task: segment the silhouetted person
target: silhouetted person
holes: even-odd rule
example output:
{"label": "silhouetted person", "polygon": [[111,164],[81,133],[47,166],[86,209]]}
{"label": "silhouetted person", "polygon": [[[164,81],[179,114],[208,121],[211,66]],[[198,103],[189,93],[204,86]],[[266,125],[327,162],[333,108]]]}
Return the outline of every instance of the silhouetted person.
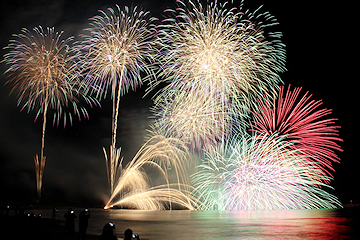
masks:
{"label": "silhouetted person", "polygon": [[133,231],[132,230],[128,228],[128,229],[125,230],[124,235],[124,240],[130,240],[134,238],[138,240],[139,240],[139,235],[137,234],[133,234]]}
{"label": "silhouetted person", "polygon": [[67,213],[64,214],[65,222],[65,237],[69,239],[71,239],[75,234],[75,220],[76,216],[74,212],[71,208],[69,208]]}
{"label": "silhouetted person", "polygon": [[117,240],[117,236],[116,238],[114,231],[115,227],[115,224],[112,222],[110,222],[106,224],[105,225],[103,228],[103,230],[102,234],[101,234],[99,239],[102,240]]}
{"label": "silhouetted person", "polygon": [[79,228],[78,239],[85,239],[86,232],[88,225],[88,220],[90,217],[90,211],[88,209],[84,209],[79,215]]}
{"label": "silhouetted person", "polygon": [[56,207],[53,207],[52,215],[52,219],[56,219],[56,214],[58,210],[57,211]]}

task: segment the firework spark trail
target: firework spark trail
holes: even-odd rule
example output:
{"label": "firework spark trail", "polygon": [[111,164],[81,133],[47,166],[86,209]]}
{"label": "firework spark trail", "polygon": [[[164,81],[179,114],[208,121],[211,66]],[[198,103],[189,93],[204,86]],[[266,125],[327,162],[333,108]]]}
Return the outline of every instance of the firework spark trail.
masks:
{"label": "firework spark trail", "polygon": [[[276,136],[272,136],[268,138],[260,139],[255,137],[247,139],[241,136],[237,139],[233,139],[229,141],[225,148],[225,154],[220,151],[214,150],[212,154],[207,154],[203,163],[199,165],[200,171],[193,178],[198,195],[198,199],[202,202],[201,209],[244,210],[289,209],[332,208],[340,207],[341,205],[337,198],[318,186],[332,188],[321,181],[331,179],[325,176],[318,170],[316,165],[309,164],[305,166],[303,164],[303,156],[295,150],[289,150],[288,144],[284,144],[281,139]],[[319,176],[310,176],[315,174]]]}
{"label": "firework spark trail", "polygon": [[[264,29],[277,24],[275,18],[268,13],[259,14],[259,9],[255,10],[257,14],[246,12],[242,14],[242,3],[239,9],[235,8],[227,9],[228,5],[209,2],[205,8],[198,2],[191,2],[187,4],[182,1],[177,1],[179,6],[176,10],[165,10],[175,17],[163,20],[163,25],[159,26],[158,42],[162,69],[159,75],[169,84],[163,91],[164,95],[170,89],[176,89],[188,91],[195,90],[213,92],[221,92],[221,96],[230,96],[231,100],[241,105],[251,105],[253,99],[268,93],[268,89],[282,82],[278,73],[285,71],[284,65],[285,61],[285,53],[284,46],[281,42],[281,33],[275,32],[265,33]],[[225,97],[220,101],[225,106],[229,98]]]}
{"label": "firework spark trail", "polygon": [[186,184],[183,190],[181,187],[179,191],[177,188],[178,184],[168,184],[150,188],[139,188],[135,190],[130,191],[119,200],[109,206],[106,206],[105,209],[116,206],[121,206],[131,208],[146,210],[162,210],[171,209],[172,204],[176,204],[181,207],[190,210],[194,210],[198,207],[198,202],[197,200],[188,189],[190,187]]}
{"label": "firework spark trail", "polygon": [[[108,208],[111,206],[134,207],[146,210],[157,210],[166,209],[164,204],[168,204],[170,207],[173,202],[189,209],[193,209],[195,200],[190,193],[191,187],[187,184],[186,171],[186,166],[189,156],[186,146],[179,140],[172,138],[166,138],[159,135],[155,135],[148,140],[140,149],[132,160],[122,169],[122,160],[120,163],[118,178],[113,192],[105,207]],[[158,170],[160,175],[164,177],[165,185],[151,187],[147,175],[144,171],[144,165],[148,165]],[[174,169],[176,176],[176,183],[170,183],[168,179],[168,169]]]}
{"label": "firework spark trail", "polygon": [[256,132],[259,138],[265,138],[273,133],[277,133],[284,137],[282,141],[287,141],[292,143],[289,147],[303,151],[306,156],[306,163],[311,162],[319,165],[319,169],[323,174],[332,176],[331,172],[333,171],[332,162],[339,162],[339,158],[335,151],[342,151],[341,147],[337,144],[343,140],[337,136],[339,127],[334,124],[337,119],[328,117],[332,113],[330,109],[321,109],[322,101],[316,101],[311,99],[312,95],[307,92],[302,96],[300,94],[302,88],[296,88],[292,91],[290,85],[287,90],[281,86],[277,101],[275,97],[273,102],[259,99],[259,105],[253,113],[254,120],[251,125],[252,131]]}
{"label": "firework spark trail", "polygon": [[90,23],[90,27],[84,30],[87,32],[83,36],[84,40],[78,43],[79,50],[83,52],[81,63],[82,61],[83,70],[86,75],[85,88],[88,92],[95,94],[98,99],[105,98],[109,87],[111,90],[111,96],[113,100],[112,131],[112,143],[108,157],[104,148],[106,162],[110,172],[108,173],[111,192],[114,190],[114,183],[116,176],[116,168],[119,163],[119,154],[120,150],[116,148],[116,143],[117,123],[119,111],[120,97],[131,88],[134,90],[142,84],[141,71],[147,75],[144,80],[150,79],[154,76],[153,72],[152,39],[154,33],[150,30],[152,26],[151,23],[154,19],[149,17],[149,12],[139,11],[137,7],[130,9],[125,6],[123,10],[117,5],[115,9],[109,8],[105,11],[99,10],[100,14],[89,19]]}
{"label": "firework spark trail", "polygon": [[[46,116],[50,108],[54,111],[53,124],[59,125],[60,118],[64,118],[64,128],[68,118],[72,124],[72,115],[78,116],[80,121],[81,116],[88,118],[87,110],[82,107],[78,107],[79,100],[76,98],[84,98],[90,104],[97,104],[97,101],[85,95],[78,90],[79,83],[77,69],[74,59],[76,51],[69,45],[73,38],[62,39],[62,32],[55,32],[54,28],[47,28],[45,31],[42,27],[34,28],[34,33],[24,28],[22,29],[22,33],[13,35],[14,39],[10,40],[8,46],[4,48],[10,51],[4,55],[4,61],[9,67],[5,72],[10,78],[7,83],[13,85],[11,93],[18,92],[18,105],[22,105],[21,111],[26,108],[29,112],[32,110],[37,110],[35,121],[41,114],[43,118],[42,137],[42,144],[40,158],[37,154],[34,159],[38,194],[38,200],[40,200],[43,174],[45,164],[44,145],[46,122]],[[64,107],[68,108],[70,105],[73,109],[73,114],[65,111]]]}

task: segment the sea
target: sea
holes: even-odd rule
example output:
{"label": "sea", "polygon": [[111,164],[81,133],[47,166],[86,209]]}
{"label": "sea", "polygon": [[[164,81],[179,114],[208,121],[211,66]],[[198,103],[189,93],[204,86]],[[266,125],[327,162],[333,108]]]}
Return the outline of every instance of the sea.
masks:
{"label": "sea", "polygon": [[[115,224],[116,235],[122,240],[124,231],[128,228],[132,229],[134,233],[138,233],[141,240],[155,239],[180,240],[202,239],[210,240],[247,239],[251,240],[260,239],[323,239],[328,240],[332,239],[336,240],[347,239],[360,239],[360,208],[355,208],[308,210],[279,210],[257,211],[190,211],[186,210],[154,211],[111,209],[106,210],[99,208],[89,208],[91,214],[87,234],[96,235],[100,235],[103,227],[106,223],[111,222]],[[32,212],[46,218],[51,218],[52,213],[52,209],[36,209]],[[58,209],[57,215],[57,219],[62,220],[67,209]],[[82,209],[74,208],[76,214],[78,215]],[[78,225],[78,218],[75,224]]]}

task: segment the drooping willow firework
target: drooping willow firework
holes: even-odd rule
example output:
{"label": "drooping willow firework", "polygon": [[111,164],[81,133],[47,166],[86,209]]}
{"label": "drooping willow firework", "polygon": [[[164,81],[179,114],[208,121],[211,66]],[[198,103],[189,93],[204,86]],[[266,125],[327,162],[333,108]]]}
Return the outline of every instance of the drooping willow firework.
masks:
{"label": "drooping willow firework", "polygon": [[239,136],[230,140],[225,147],[225,151],[218,148],[207,154],[202,164],[198,166],[200,171],[193,176],[195,190],[198,191],[198,198],[202,203],[199,209],[243,210],[291,209],[330,208],[342,206],[336,197],[330,194],[323,189],[327,185],[321,182],[330,178],[323,175],[316,164],[302,165],[305,157],[301,151],[291,150],[290,143],[285,143],[277,136],[273,135],[269,137],[261,139],[255,137],[251,138],[246,138]]}
{"label": "drooping willow firework", "polygon": [[86,91],[95,94],[98,99],[105,97],[110,87],[113,102],[112,129],[112,144],[110,147],[110,154],[108,158],[104,149],[106,161],[109,166],[109,181],[111,192],[113,191],[116,172],[116,168],[119,162],[120,149],[116,149],[116,141],[117,123],[119,111],[120,97],[131,88],[134,90],[142,84],[141,71],[146,74],[147,80],[153,77],[152,42],[153,33],[150,31],[153,18],[148,17],[150,12],[138,11],[137,7],[130,9],[126,6],[123,11],[117,4],[115,9],[109,8],[105,11],[99,10],[100,14],[89,19],[90,23],[90,27],[86,29],[82,41],[79,41],[78,48],[83,52],[81,59],[83,70],[86,75],[85,86]]}
{"label": "drooping willow firework", "polygon": [[[185,145],[180,140],[173,138],[166,138],[160,135],[155,135],[148,140],[140,149],[132,160],[122,169],[122,159],[119,165],[115,187],[113,192],[105,207],[106,208],[117,206],[147,210],[162,210],[167,208],[171,208],[172,203],[188,209],[194,209],[197,205],[196,200],[191,193],[191,188],[187,183],[186,168],[186,164],[188,160],[189,154]],[[150,166],[158,171],[160,175],[164,178],[165,184],[159,186],[151,187],[148,177],[144,169],[146,165]],[[169,183],[168,169],[175,171],[176,179],[176,183]]]}
{"label": "drooping willow firework", "polygon": [[343,140],[338,137],[338,132],[339,126],[335,125],[336,118],[329,118],[332,112],[330,109],[321,109],[322,101],[316,101],[311,99],[312,95],[307,92],[302,96],[300,94],[302,88],[300,87],[291,90],[289,86],[286,92],[284,87],[281,87],[277,100],[275,97],[272,102],[266,99],[259,99],[259,106],[254,110],[253,115],[254,120],[251,126],[252,131],[257,133],[257,137],[264,138],[276,133],[283,137],[283,141],[293,143],[288,146],[292,149],[299,149],[303,151],[306,157],[306,162],[310,162],[318,164],[319,168],[323,174],[332,176],[331,172],[333,171],[332,162],[339,162],[339,158],[335,151],[342,151],[341,147],[337,144]]}
{"label": "drooping willow firework", "polygon": [[[43,118],[41,156],[36,155],[34,159],[35,163],[36,180],[37,184],[38,200],[40,200],[43,174],[45,164],[44,147],[44,143],[46,123],[46,116],[50,108],[54,111],[53,123],[58,125],[61,117],[64,119],[64,128],[68,119],[72,122],[72,115],[88,118],[87,110],[82,107],[77,107],[79,102],[78,98],[83,97],[90,104],[97,103],[97,101],[80,93],[78,90],[79,83],[77,77],[76,65],[74,61],[75,51],[70,45],[73,37],[62,39],[62,32],[55,32],[55,28],[47,28],[45,31],[42,27],[34,28],[34,33],[27,29],[22,29],[22,33],[13,35],[14,39],[10,40],[8,45],[5,49],[10,51],[4,55],[4,61],[9,67],[5,72],[10,78],[7,83],[13,85],[11,93],[18,92],[18,105],[22,105],[21,110],[27,109],[29,113],[32,109],[37,111],[35,121],[41,114]],[[73,114],[65,111],[67,107],[73,107]]]}

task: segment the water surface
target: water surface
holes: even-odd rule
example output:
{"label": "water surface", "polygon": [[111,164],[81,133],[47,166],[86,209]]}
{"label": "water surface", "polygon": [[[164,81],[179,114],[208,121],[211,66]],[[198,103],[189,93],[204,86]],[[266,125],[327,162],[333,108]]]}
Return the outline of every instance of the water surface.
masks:
{"label": "water surface", "polygon": [[[175,240],[186,239],[296,239],[360,239],[359,230],[360,230],[359,213],[359,209],[350,209],[324,210],[281,210],[259,211],[239,211],[235,212],[219,211],[187,211],[183,210],[161,211],[126,210],[114,209],[109,210],[95,209],[90,209],[91,215],[89,222],[88,234],[100,235],[104,224],[110,221],[115,222],[117,236],[122,237],[125,229],[130,228],[135,232],[139,234],[141,240],[154,239],[171,239]],[[51,210],[41,210],[44,217],[51,217]],[[62,219],[66,209],[60,209],[58,213],[58,219]],[[77,216],[82,209],[75,209]]]}

